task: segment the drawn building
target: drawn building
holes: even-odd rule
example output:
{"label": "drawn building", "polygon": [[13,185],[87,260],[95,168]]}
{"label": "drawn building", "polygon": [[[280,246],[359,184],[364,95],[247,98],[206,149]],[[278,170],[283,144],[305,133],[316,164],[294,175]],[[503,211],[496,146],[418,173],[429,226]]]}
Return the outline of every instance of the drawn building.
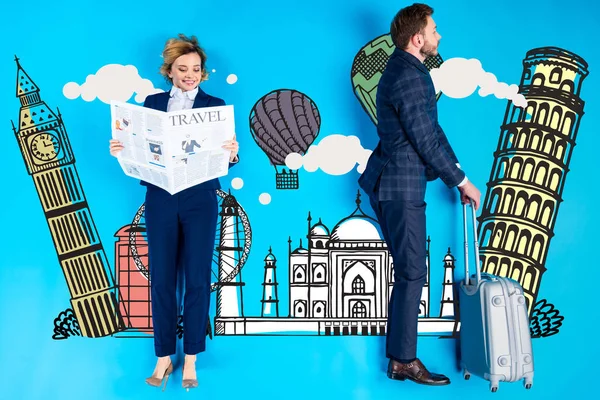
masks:
{"label": "drawn building", "polygon": [[527,109],[522,109],[509,102],[506,111],[482,210],[478,233],[481,245],[482,270],[493,274],[510,277],[520,282],[524,289],[530,313],[536,301],[542,277],[546,270],[545,263],[565,185],[567,175],[584,106],[580,96],[583,80],[588,75],[587,64],[582,58],[573,53],[554,47],[532,49],[526,55],[519,91],[527,98]]}
{"label": "drawn building", "polygon": [[[288,239],[289,297],[288,316],[278,318],[268,317],[218,318],[217,323],[222,327],[221,334],[236,335],[385,335],[387,322],[387,308],[393,285],[393,261],[385,242],[380,236],[377,221],[362,212],[359,192],[356,201],[356,209],[348,216],[337,223],[331,231],[321,220],[314,224],[309,212],[308,219],[306,248],[301,240],[298,247],[293,249]],[[451,291],[453,280],[454,258],[449,254],[443,259],[446,269],[444,287],[449,286],[450,292],[444,290],[444,299],[441,305],[442,316],[433,318],[429,314],[430,283],[429,270],[430,260],[428,249],[427,272],[427,284],[423,290],[418,328],[421,335],[451,335],[457,333],[458,323],[455,317],[456,309]],[[265,260],[267,265],[274,256],[270,251]]]}
{"label": "drawn building", "polygon": [[311,227],[312,218],[309,213],[308,248],[301,247],[289,251],[290,265],[290,307],[289,314],[293,317],[364,318],[385,318],[393,284],[393,262],[385,242],[380,236],[377,226],[377,221],[363,212],[360,206],[361,202],[359,193],[356,200],[357,207],[352,214],[340,221],[329,234],[328,228],[320,221]]}
{"label": "drawn building", "polygon": [[54,113],[40,97],[40,90],[19,64],[19,59],[15,57],[17,68],[17,84],[16,95],[21,103],[18,127],[13,127],[28,173],[33,179],[70,294],[72,308],[84,337],[100,337],[112,334],[123,328],[123,320],[117,308],[117,303],[114,293],[114,282],[106,255],[91,214],[75,165],[75,159],[60,112]]}
{"label": "drawn building", "polygon": [[263,295],[261,302],[262,304],[262,308],[261,317],[279,317],[278,285],[276,271],[276,263],[277,261],[270,247],[268,255],[264,258],[265,264],[264,268]]}
{"label": "drawn building", "polygon": [[454,277],[455,259],[452,255],[449,248],[448,252],[444,259],[444,276],[440,311],[440,317],[452,317],[457,315],[456,303],[454,300]]}

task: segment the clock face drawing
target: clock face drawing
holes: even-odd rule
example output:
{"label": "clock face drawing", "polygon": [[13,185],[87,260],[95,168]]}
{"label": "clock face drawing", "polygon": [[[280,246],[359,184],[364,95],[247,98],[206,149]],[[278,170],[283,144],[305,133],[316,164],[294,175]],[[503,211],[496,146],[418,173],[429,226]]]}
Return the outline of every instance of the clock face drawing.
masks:
{"label": "clock face drawing", "polygon": [[60,143],[58,137],[51,133],[45,132],[35,135],[31,140],[29,145],[31,152],[33,156],[42,161],[49,161],[55,159],[58,155],[60,151]]}

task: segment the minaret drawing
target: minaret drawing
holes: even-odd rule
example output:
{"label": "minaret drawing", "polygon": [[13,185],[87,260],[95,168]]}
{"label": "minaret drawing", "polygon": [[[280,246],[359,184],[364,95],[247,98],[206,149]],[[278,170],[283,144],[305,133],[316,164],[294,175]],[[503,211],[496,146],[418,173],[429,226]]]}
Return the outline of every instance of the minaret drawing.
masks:
{"label": "minaret drawing", "polygon": [[55,113],[41,100],[39,88],[22,68],[16,56],[17,69],[17,83],[16,96],[20,99],[21,105],[18,127],[13,127],[29,176],[31,175],[40,199],[58,257],[70,294],[72,307],[83,335],[87,337],[102,337],[118,332],[125,326],[117,307],[114,288],[114,279],[110,271],[108,261],[87,203],[75,165],[75,159],[60,112]]}
{"label": "minaret drawing", "polygon": [[519,91],[527,98],[527,108],[523,110],[512,103],[508,103],[488,186],[481,214],[478,234],[481,245],[482,270],[496,275],[514,278],[523,286],[530,313],[535,305],[542,277],[546,270],[545,263],[565,185],[566,178],[584,106],[580,93],[584,78],[588,75],[587,62],[575,54],[556,47],[545,47],[531,50],[526,55]]}
{"label": "minaret drawing", "polygon": [[219,245],[216,250],[218,251],[218,272],[219,282],[217,282],[217,294],[216,317],[239,317],[244,315],[243,308],[242,286],[244,286],[241,275],[241,269],[231,280],[232,274],[235,274],[236,260],[240,259],[239,253],[244,250],[239,244],[239,221],[240,217],[239,210],[239,204],[233,195],[227,195],[222,201],[220,214],[221,220]]}
{"label": "minaret drawing", "polygon": [[456,316],[453,287],[454,281],[454,277],[455,259],[452,255],[449,248],[444,260],[444,267],[445,271],[444,274],[443,287],[440,311],[440,317],[452,317]]}
{"label": "minaret drawing", "polygon": [[278,286],[276,275],[276,258],[273,254],[271,248],[269,248],[269,252],[265,258],[265,263],[264,270],[265,268],[263,287],[263,297],[261,301],[262,307],[261,317],[279,317],[277,286]]}
{"label": "minaret drawing", "polygon": [[[312,297],[312,293],[313,289],[312,285],[313,277],[313,270],[314,268],[312,258],[311,250],[310,233],[307,237],[307,248],[306,280],[308,287],[308,291],[306,311],[305,317],[311,317],[313,313],[312,307],[309,305],[313,304]],[[312,218],[309,210],[307,219],[308,227],[308,232],[310,232]]]}

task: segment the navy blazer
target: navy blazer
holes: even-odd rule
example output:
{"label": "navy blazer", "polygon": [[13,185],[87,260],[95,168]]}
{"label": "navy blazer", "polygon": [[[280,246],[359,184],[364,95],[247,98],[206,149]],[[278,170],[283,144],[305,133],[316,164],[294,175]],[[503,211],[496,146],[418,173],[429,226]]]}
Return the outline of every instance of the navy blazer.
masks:
{"label": "navy blazer", "polygon": [[380,141],[370,157],[366,167],[359,180],[359,184],[368,195],[380,201],[391,200],[405,200],[424,201],[427,180],[441,178],[448,187],[454,187],[464,179],[465,175],[457,166],[458,160],[438,122],[437,104],[434,86],[427,68],[414,56],[403,50],[395,49],[378,84],[376,100],[378,125],[377,130]]}
{"label": "navy blazer", "polygon": [[[169,92],[163,92],[147,96],[143,106],[149,108],[166,112],[168,107],[168,102],[170,98]],[[198,108],[222,106],[225,106],[225,101],[219,98],[211,96],[207,94],[199,88],[193,104],[193,108]],[[222,188],[218,178],[216,178],[192,187],[196,189],[214,190]],[[150,187],[157,187],[156,186],[142,180],[140,184]],[[237,163],[229,163],[230,168]]]}

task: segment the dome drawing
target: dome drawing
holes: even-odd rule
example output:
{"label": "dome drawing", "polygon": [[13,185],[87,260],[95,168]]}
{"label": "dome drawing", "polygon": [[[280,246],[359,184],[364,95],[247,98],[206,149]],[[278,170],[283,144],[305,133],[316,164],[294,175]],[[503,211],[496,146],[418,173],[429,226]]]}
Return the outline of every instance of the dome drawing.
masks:
{"label": "dome drawing", "polygon": [[322,223],[321,219],[319,219],[319,222],[314,225],[311,229],[310,234],[312,236],[329,236],[330,232],[328,228]]}
{"label": "dome drawing", "polygon": [[342,221],[333,229],[332,240],[382,240],[373,219],[369,217],[355,216]]}
{"label": "dome drawing", "polygon": [[360,197],[360,191],[358,191],[356,201],[357,207],[351,215],[341,220],[334,228],[332,232],[331,239],[333,241],[348,240],[357,240],[364,241],[375,240],[379,241],[383,240],[379,230],[379,225],[377,221],[363,212],[360,206],[361,202]]}

